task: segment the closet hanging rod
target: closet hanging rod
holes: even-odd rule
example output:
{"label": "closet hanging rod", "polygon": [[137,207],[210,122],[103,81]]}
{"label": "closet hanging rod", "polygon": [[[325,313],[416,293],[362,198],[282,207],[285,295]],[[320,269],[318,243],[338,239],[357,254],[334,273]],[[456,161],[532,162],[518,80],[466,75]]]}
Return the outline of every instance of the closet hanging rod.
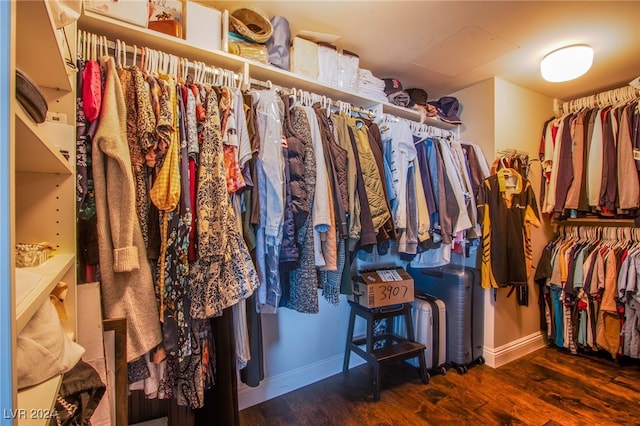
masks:
{"label": "closet hanging rod", "polygon": [[408,124],[412,132],[417,133],[421,133],[427,136],[432,137],[439,137],[449,139],[456,139],[456,134],[452,130],[444,129],[421,122],[410,120],[403,118],[397,117],[391,114],[384,114],[381,122],[390,122],[388,121],[397,122],[404,121]]}
{"label": "closet hanging rod", "polygon": [[[270,80],[263,81],[252,78],[250,80],[250,85],[262,88],[278,90],[282,94],[294,96],[298,96],[300,92],[307,94],[312,98],[322,99],[321,98],[327,99],[326,96],[319,95],[312,92],[297,90],[293,88],[287,88],[273,84]],[[349,111],[362,115],[366,115],[370,120],[376,116],[374,111],[355,106],[347,102],[329,99],[333,107],[339,108],[343,108],[346,106]]]}
{"label": "closet hanging rod", "polygon": [[568,113],[576,112],[582,109],[601,107],[612,105],[622,102],[628,102],[636,99],[640,97],[640,90],[630,85],[621,87],[564,102],[557,99],[554,102],[554,112],[557,118]]}

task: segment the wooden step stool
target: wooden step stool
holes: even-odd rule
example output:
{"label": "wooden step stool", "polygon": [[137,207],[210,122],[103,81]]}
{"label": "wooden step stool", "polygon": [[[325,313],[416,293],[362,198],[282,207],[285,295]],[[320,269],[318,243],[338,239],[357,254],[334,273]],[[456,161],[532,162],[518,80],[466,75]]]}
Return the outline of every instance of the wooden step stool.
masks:
{"label": "wooden step stool", "polygon": [[[419,372],[422,382],[426,384],[430,381],[426,366],[425,353],[426,346],[414,341],[414,334],[410,303],[370,309],[349,300],[350,308],[350,314],[343,368],[343,373],[348,372],[351,350],[361,356],[373,368],[373,378],[374,400],[379,402],[380,396],[381,365],[404,361],[418,356],[419,364]],[[391,319],[397,316],[404,317],[407,332],[407,336],[399,336],[391,330]],[[360,316],[366,320],[366,336],[353,339],[353,335],[356,316]],[[375,321],[387,318],[387,329],[385,333],[377,335],[373,334]],[[374,349],[375,342],[385,341],[384,348]]]}

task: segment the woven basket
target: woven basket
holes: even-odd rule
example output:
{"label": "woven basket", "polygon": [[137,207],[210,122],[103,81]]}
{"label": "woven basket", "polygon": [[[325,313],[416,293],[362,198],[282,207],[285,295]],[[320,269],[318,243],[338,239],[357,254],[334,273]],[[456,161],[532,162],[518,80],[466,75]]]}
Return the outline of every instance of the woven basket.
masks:
{"label": "woven basket", "polygon": [[242,8],[233,12],[230,16],[230,24],[236,32],[249,39],[257,43],[264,43],[269,40],[273,32],[273,28],[267,16],[251,8]]}

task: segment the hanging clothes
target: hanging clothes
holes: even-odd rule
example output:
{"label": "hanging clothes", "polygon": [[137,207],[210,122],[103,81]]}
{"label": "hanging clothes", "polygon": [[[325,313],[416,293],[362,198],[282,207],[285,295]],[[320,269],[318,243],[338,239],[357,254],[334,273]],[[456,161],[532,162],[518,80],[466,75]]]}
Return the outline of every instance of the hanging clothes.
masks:
{"label": "hanging clothes", "polygon": [[[155,301],[153,280],[147,259],[142,234],[135,210],[135,190],[125,124],[126,105],[113,58],[105,57],[100,61],[106,72],[103,104],[92,148],[92,163],[94,176],[102,294],[105,318],[116,318],[125,317],[127,321],[127,361],[132,361],[142,356],[160,343],[162,339],[157,305]],[[149,303],[139,303],[144,300]]]}
{"label": "hanging clothes", "polygon": [[[290,288],[290,293],[288,298],[287,307],[296,311],[304,313],[317,313],[319,309],[318,292],[318,281],[315,264],[315,251],[313,218],[310,212],[302,226],[298,229],[296,238],[300,248],[300,267],[289,272]],[[293,131],[303,144],[305,149],[304,162],[304,185],[310,206],[315,206],[316,188],[316,157],[307,113],[302,106],[296,105],[290,112],[291,122]]]}
{"label": "hanging clothes", "polygon": [[553,294],[551,302],[546,305],[547,336],[558,346],[566,348],[573,352],[606,350],[614,359],[621,355],[638,358],[637,342],[639,329],[635,320],[637,292],[636,288],[637,236],[631,228],[562,227],[554,240],[545,247],[539,266],[548,272],[540,275],[541,281]]}
{"label": "hanging clothes", "polygon": [[482,284],[483,288],[500,287],[511,285],[526,286],[529,273],[527,266],[527,257],[531,252],[525,248],[530,244],[529,235],[524,228],[529,224],[537,227],[541,226],[535,195],[529,181],[524,178],[513,169],[502,169],[485,180],[478,193],[478,217],[482,227]]}
{"label": "hanging clothes", "polygon": [[637,94],[633,96],[626,94],[623,101],[618,101],[614,104],[594,106],[567,113],[545,125],[541,146],[541,154],[547,173],[542,209],[544,213],[550,214],[557,218],[591,215],[607,217],[619,216],[626,217],[635,215],[640,205],[640,195],[637,184],[640,180],[634,154],[634,117],[638,116],[637,107],[638,103]]}
{"label": "hanging clothes", "polygon": [[205,119],[201,124],[203,128],[199,157],[197,209],[197,226],[198,258],[191,265],[189,273],[189,281],[191,296],[191,315],[195,318],[208,318],[220,314],[222,310],[248,297],[258,286],[258,278],[243,238],[238,229],[226,189],[226,179],[223,168],[223,152],[217,97],[213,89],[206,87]]}
{"label": "hanging clothes", "polygon": [[277,309],[281,295],[279,268],[279,257],[282,238],[282,229],[284,217],[284,158],[282,149],[283,135],[282,124],[284,107],[280,98],[275,90],[257,91],[254,96],[257,130],[260,141],[260,149],[256,164],[257,168],[257,179],[260,208],[260,216],[257,231],[257,264],[260,277],[260,286],[258,292],[258,300],[261,312],[270,313],[275,313]]}

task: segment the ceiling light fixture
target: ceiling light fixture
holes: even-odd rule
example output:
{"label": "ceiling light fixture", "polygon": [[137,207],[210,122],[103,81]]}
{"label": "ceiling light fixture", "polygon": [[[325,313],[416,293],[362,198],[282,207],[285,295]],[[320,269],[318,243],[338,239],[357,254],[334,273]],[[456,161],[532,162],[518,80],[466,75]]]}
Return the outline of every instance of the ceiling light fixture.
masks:
{"label": "ceiling light fixture", "polygon": [[546,80],[550,82],[562,82],[571,80],[581,76],[589,70],[593,62],[593,48],[586,45],[571,45],[553,51],[547,54],[542,60],[540,64],[541,75]]}

